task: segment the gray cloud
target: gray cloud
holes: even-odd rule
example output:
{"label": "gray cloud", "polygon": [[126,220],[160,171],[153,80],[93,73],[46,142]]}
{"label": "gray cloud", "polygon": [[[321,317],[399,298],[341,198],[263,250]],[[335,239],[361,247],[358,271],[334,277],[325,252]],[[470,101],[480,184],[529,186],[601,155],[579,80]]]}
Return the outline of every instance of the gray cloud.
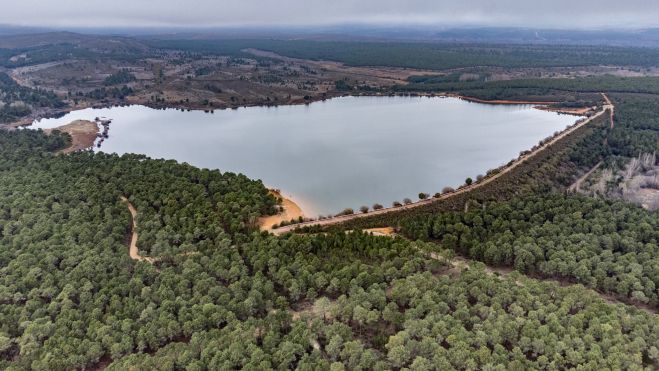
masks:
{"label": "gray cloud", "polygon": [[554,0],[550,1],[512,0],[266,0],[29,0],[3,0],[0,23],[35,26],[84,27],[168,26],[183,27],[206,27],[252,25],[324,25],[342,23],[373,23],[426,24],[440,26],[478,25],[483,26],[522,26],[568,28],[634,28],[659,26],[659,0]]}

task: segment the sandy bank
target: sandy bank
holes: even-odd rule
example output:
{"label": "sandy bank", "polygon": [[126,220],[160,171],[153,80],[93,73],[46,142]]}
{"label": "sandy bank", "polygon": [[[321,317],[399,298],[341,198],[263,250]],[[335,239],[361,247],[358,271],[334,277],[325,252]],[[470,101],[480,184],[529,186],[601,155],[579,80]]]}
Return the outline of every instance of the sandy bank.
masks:
{"label": "sandy bank", "polygon": [[99,130],[98,125],[92,121],[82,120],[77,120],[68,124],[52,129],[46,129],[45,132],[49,134],[54,130],[58,130],[67,133],[71,136],[72,141],[70,146],[58,152],[68,154],[69,153],[92,148],[97,137]]}
{"label": "sandy bank", "polygon": [[559,102],[551,101],[527,101],[505,100],[487,100],[471,97],[459,95],[451,94],[446,95],[450,97],[456,97],[468,101],[472,102],[485,104],[504,105],[545,105],[556,104]]}
{"label": "sandy bank", "polygon": [[283,199],[281,205],[283,207],[283,211],[275,215],[267,216],[263,217],[259,219],[259,226],[261,230],[272,230],[272,225],[279,224],[284,221],[289,221],[292,219],[299,219],[300,217],[304,217],[302,210],[296,203],[289,198],[285,197],[278,191],[274,190],[270,190],[270,193],[277,198]]}
{"label": "sandy bank", "polygon": [[576,108],[569,108],[551,107],[542,105],[540,106],[536,106],[533,108],[546,111],[579,116],[583,116],[594,110],[590,107]]}

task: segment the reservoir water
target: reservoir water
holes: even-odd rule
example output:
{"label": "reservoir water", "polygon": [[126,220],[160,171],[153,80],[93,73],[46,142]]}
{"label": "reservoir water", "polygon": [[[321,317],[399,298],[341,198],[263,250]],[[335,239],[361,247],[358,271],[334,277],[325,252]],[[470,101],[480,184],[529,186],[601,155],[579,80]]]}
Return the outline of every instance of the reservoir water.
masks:
{"label": "reservoir water", "polygon": [[260,179],[269,187],[282,189],[284,194],[292,197],[309,217],[339,212],[347,207],[357,209],[362,205],[381,204],[387,206],[406,197],[416,199],[419,192],[436,193],[446,186],[457,187],[468,177],[474,178],[517,157],[519,152],[530,148],[541,140],[575,122],[577,117],[539,110],[527,105],[488,105],[469,102],[455,98],[397,97],[343,97],[307,105],[268,107],[252,107],[206,113],[199,111],[185,112],[173,109],[159,110],[138,106],[79,110],[55,119],[45,119],[35,123],[34,128],[52,128],[80,119],[92,120],[96,117],[112,118],[108,139],[96,151],[145,154],[153,158],[174,159],[200,167],[243,173],[252,178]]}

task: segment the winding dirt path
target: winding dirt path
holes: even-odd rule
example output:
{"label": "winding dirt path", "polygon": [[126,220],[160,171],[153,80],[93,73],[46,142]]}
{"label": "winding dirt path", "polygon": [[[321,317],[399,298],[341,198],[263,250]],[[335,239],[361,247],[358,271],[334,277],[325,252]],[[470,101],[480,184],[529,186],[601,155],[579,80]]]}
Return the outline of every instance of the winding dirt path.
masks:
{"label": "winding dirt path", "polygon": [[[491,276],[495,275],[508,276],[513,272],[517,272],[528,279],[534,279],[539,281],[552,282],[562,287],[566,287],[580,285],[586,290],[596,295],[609,304],[616,305],[620,304],[634,307],[651,315],[657,315],[659,312],[659,308],[643,303],[632,303],[621,300],[614,295],[600,292],[596,290],[577,283],[549,278],[530,276],[517,271],[511,267],[493,267],[483,263],[484,271]],[[450,273],[459,274],[470,267],[472,260],[456,255],[451,260],[451,266]],[[440,261],[445,261],[445,258],[438,254],[431,252],[429,258]],[[515,280],[517,286],[524,286],[523,280]]]}
{"label": "winding dirt path", "polygon": [[154,263],[154,258],[140,256],[137,245],[138,236],[137,229],[137,221],[136,223],[137,215],[137,211],[127,198],[121,195],[121,200],[126,203],[129,210],[131,214],[132,220],[132,229],[130,245],[129,250],[129,255],[131,259],[141,261],[145,261],[149,263]]}
{"label": "winding dirt path", "polygon": [[488,177],[479,182],[476,182],[471,185],[463,187],[454,192],[442,195],[437,198],[432,198],[397,207],[391,207],[365,213],[337,216],[330,219],[306,222],[278,228],[271,231],[276,235],[280,235],[294,230],[301,227],[312,226],[324,226],[333,225],[355,219],[384,214],[395,211],[411,209],[436,202],[443,201],[452,197],[472,191],[492,182],[511,171],[548,148],[571,134],[577,130],[587,125],[607,112],[614,109],[613,105],[605,104],[602,110],[590,117],[565,130],[541,146],[514,161],[511,165],[504,168],[496,174]]}
{"label": "winding dirt path", "polygon": [[[573,192],[578,192],[583,182],[602,165],[602,161],[600,161],[590,170],[581,177],[574,182],[567,190]],[[601,93],[602,96],[606,103],[606,105],[610,111],[610,129],[613,129],[615,125],[615,119],[614,121],[615,113],[615,107],[614,105],[606,93]]]}
{"label": "winding dirt path", "polygon": [[[659,308],[649,304],[634,302],[628,302],[621,300],[613,294],[603,293],[580,284],[558,279],[530,276],[521,272],[517,271],[512,267],[492,266],[458,255],[456,255],[450,259],[450,269],[440,274],[458,275],[465,270],[470,269],[471,263],[476,262],[482,264],[483,269],[488,276],[494,276],[496,275],[505,277],[514,272],[517,272],[528,279],[556,283],[558,286],[565,287],[580,285],[586,290],[596,295],[609,304],[615,305],[622,304],[620,305],[632,306],[645,312],[651,315],[655,315],[659,314]],[[446,262],[446,258],[435,252],[421,252],[427,253],[430,258],[442,262]],[[523,280],[516,280],[515,283],[519,286],[524,286]],[[394,234],[386,234],[381,236],[394,237]]]}
{"label": "winding dirt path", "polygon": [[591,169],[573,183],[568,189],[568,191],[573,192],[578,192],[583,182],[589,177],[602,165],[602,161],[600,161]]}

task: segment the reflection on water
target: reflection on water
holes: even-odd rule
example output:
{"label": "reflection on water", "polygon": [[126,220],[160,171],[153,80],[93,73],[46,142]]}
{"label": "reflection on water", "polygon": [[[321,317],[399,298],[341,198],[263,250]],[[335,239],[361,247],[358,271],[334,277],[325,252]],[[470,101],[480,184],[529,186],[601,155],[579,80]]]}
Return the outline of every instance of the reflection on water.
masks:
{"label": "reflection on water", "polygon": [[201,167],[244,173],[249,177],[261,179],[266,185],[282,189],[299,201],[307,216],[339,212],[342,208],[380,203],[388,206],[393,201],[408,197],[415,199],[419,192],[435,193],[446,186],[456,187],[463,183],[466,177],[474,177],[507,162],[542,139],[575,122],[575,117],[537,110],[529,106],[506,106],[471,103],[454,98],[394,97],[344,97],[305,106],[253,107],[207,113],[172,110],[156,110],[141,106],[80,110],[56,119],[42,120],[34,126],[44,128],[56,127],[78,119],[111,118],[110,138],[105,140],[100,151],[120,153],[142,153],[154,158],[174,159]]}

